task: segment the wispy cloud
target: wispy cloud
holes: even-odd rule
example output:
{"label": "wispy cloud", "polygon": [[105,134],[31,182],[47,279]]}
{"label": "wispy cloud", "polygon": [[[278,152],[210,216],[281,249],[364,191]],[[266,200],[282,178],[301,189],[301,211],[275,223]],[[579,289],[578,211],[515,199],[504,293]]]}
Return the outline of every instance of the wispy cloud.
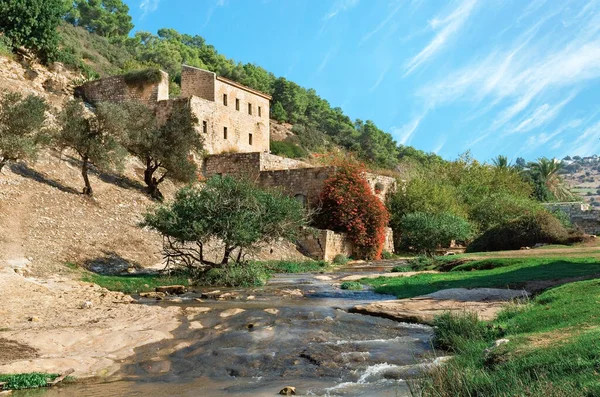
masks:
{"label": "wispy cloud", "polygon": [[374,35],[384,28],[395,16],[401,8],[403,4],[400,1],[388,14],[386,18],[385,18],[378,24],[376,28],[364,35],[359,42],[359,46],[368,40]]}
{"label": "wispy cloud", "polygon": [[[420,89],[419,94],[431,107],[461,101],[477,102],[487,100],[486,111],[495,110],[496,114],[486,131],[473,141],[472,145],[492,136],[492,132],[511,124],[516,132],[532,131],[555,119],[566,104],[573,100],[589,80],[600,78],[600,13],[596,7],[590,7],[587,13],[579,13],[568,20],[576,29],[556,31],[556,24],[549,25],[554,29],[541,31],[542,24],[564,19],[565,5],[561,2],[557,8],[537,18],[538,22],[510,43],[499,45],[490,49],[487,55],[477,54],[464,66],[448,73],[441,79]],[[559,97],[566,88],[572,93],[554,105],[547,99]]]}
{"label": "wispy cloud", "polygon": [[142,11],[141,19],[142,18],[144,18],[147,14],[155,11],[158,7],[160,0],[141,0],[139,7]]}
{"label": "wispy cloud", "polygon": [[216,0],[216,1],[212,6],[208,8],[205,22],[202,26],[203,29],[205,27],[209,24],[213,14],[216,9],[216,8],[225,6],[226,5],[228,0]]}
{"label": "wispy cloud", "polygon": [[324,20],[328,20],[334,18],[339,14],[343,12],[347,11],[355,7],[359,2],[359,0],[338,0],[333,6],[329,12],[323,17]]}
{"label": "wispy cloud", "polygon": [[513,129],[509,133],[513,133],[526,132],[535,129],[544,125],[555,118],[560,112],[565,105],[575,98],[576,93],[573,93],[557,104],[552,106],[546,103],[538,107],[527,116]]}
{"label": "wispy cloud", "polygon": [[443,17],[438,16],[429,22],[431,28],[437,32],[431,41],[415,56],[405,64],[405,71],[404,76],[406,76],[433,57],[446,46],[452,36],[456,34],[462,27],[468,19],[476,5],[477,0],[462,0],[460,4],[449,14]]}
{"label": "wispy cloud", "polygon": [[409,144],[416,130],[418,129],[419,125],[428,112],[424,110],[424,112],[406,124],[400,127],[391,127],[391,133],[397,140],[400,145],[405,145]]}

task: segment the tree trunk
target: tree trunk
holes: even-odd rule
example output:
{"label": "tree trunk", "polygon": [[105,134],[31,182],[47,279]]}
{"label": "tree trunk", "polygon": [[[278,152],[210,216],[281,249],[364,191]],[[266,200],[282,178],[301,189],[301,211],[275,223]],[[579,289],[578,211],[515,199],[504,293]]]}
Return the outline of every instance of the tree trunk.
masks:
{"label": "tree trunk", "polygon": [[234,247],[225,247],[224,255],[220,267],[224,267],[228,264],[232,251],[236,248]]}
{"label": "tree trunk", "polygon": [[164,176],[157,180],[154,176],[154,172],[159,168],[159,164],[153,165],[151,159],[147,157],[146,162],[146,168],[144,172],[144,181],[147,186],[147,191],[151,197],[159,201],[163,201],[164,197],[158,188],[158,186],[164,178]]}
{"label": "tree trunk", "polygon": [[90,196],[92,196],[93,192],[89,179],[88,174],[89,158],[86,156],[83,157],[82,168],[82,178],[83,176],[85,186],[83,190],[83,194]]}

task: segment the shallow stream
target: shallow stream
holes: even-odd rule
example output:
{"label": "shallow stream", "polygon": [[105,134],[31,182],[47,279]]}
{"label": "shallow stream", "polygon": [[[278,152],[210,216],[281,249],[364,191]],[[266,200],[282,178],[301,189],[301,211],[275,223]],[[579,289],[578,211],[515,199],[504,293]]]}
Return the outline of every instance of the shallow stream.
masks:
{"label": "shallow stream", "polygon": [[52,389],[13,393],[14,397],[94,396],[103,397],[130,396],[150,397],[167,396],[275,396],[283,387],[294,386],[298,395],[335,396],[410,396],[406,381],[417,374],[430,350],[431,327],[401,323],[387,319],[348,313],[347,309],[362,302],[395,298],[367,291],[342,291],[334,280],[359,271],[367,274],[375,268],[350,268],[335,273],[282,275],[275,276],[266,287],[223,291],[212,294],[188,293],[178,301],[165,301],[140,300],[140,304],[177,305],[182,308],[182,324],[173,333],[174,339],[140,347],[124,364],[118,382],[66,385]]}

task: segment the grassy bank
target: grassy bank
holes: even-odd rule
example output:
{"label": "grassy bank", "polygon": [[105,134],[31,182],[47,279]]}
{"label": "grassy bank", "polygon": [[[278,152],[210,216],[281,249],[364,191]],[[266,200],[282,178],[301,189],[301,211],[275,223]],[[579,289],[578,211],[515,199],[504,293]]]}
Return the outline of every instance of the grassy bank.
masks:
{"label": "grassy bank", "polygon": [[[310,260],[302,261],[287,261],[280,261],[251,262],[241,265],[232,264],[226,269],[213,269],[198,278],[194,283],[198,285],[223,286],[236,286],[246,287],[263,285],[274,273],[292,273],[315,272],[326,270],[328,266],[327,262]],[[112,291],[118,291],[129,294],[136,294],[141,292],[154,291],[156,287],[167,285],[190,285],[190,280],[187,274],[171,275],[163,275],[155,274],[112,276],[92,273],[85,271],[80,280],[93,283]]]}
{"label": "grassy bank", "polygon": [[469,262],[446,273],[432,274],[422,274],[409,277],[365,279],[361,280],[362,283],[374,286],[376,292],[395,295],[399,298],[407,298],[422,295],[449,288],[466,288],[487,287],[520,289],[526,287],[528,282],[600,275],[600,262],[594,258],[510,258],[508,259],[488,259]]}
{"label": "grassy bank", "polygon": [[[443,347],[453,352],[456,356],[416,385],[415,395],[443,397],[480,396],[548,396],[600,396],[600,304],[600,280],[595,279],[566,284],[544,292],[525,305],[512,307],[502,312],[496,321],[489,323],[480,322],[469,316],[454,317],[446,314],[436,320],[436,341],[439,347]],[[500,337],[508,339],[508,342],[485,352]]]}

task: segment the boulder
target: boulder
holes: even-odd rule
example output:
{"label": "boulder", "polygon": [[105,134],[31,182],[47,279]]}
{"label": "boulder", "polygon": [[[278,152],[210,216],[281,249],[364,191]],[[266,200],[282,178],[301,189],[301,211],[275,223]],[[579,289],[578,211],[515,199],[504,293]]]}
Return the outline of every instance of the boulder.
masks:
{"label": "boulder", "polygon": [[287,386],[280,390],[279,394],[288,396],[291,395],[296,395],[296,388],[292,386]]}

